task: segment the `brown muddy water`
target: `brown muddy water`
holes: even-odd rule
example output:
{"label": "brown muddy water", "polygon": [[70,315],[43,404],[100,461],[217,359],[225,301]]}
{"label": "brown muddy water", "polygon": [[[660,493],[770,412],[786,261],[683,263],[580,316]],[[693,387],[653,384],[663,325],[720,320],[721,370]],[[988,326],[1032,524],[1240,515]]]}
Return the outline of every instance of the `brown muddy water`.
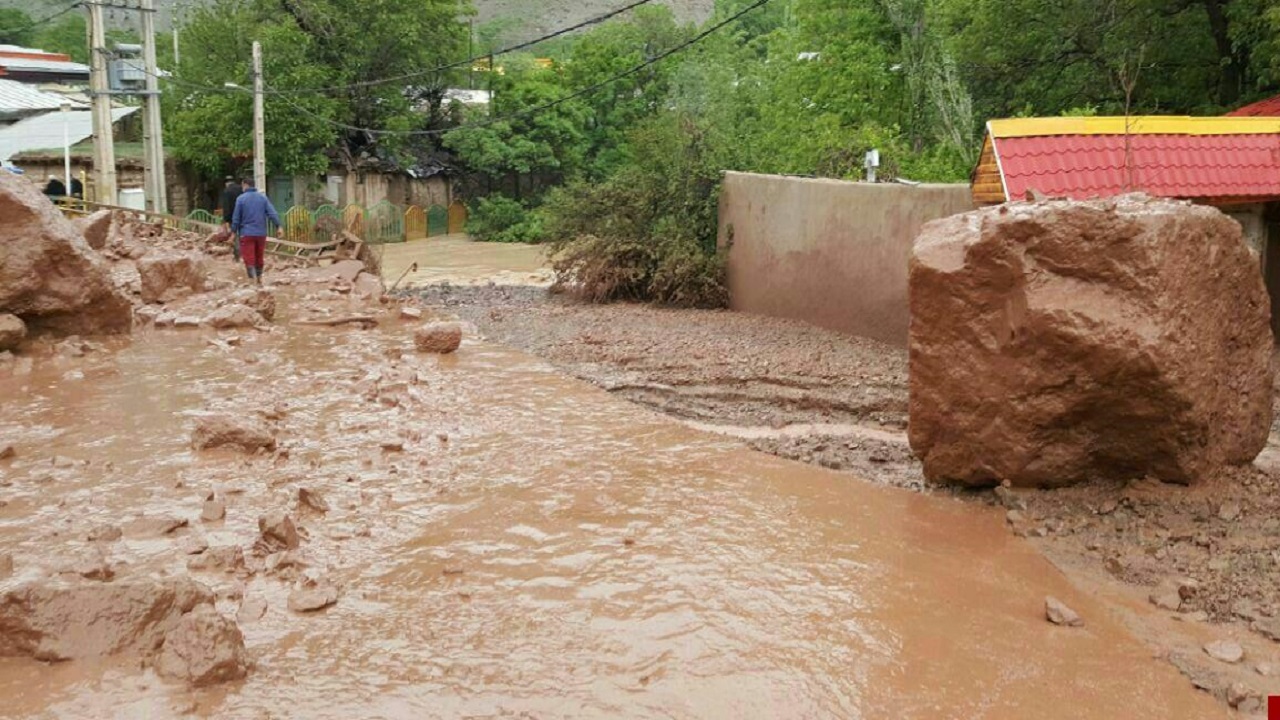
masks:
{"label": "brown muddy water", "polygon": [[[485,243],[472,241],[466,235],[450,235],[430,239],[384,245],[382,251],[382,271],[389,287],[399,281],[400,288],[441,283],[464,286],[489,284],[506,285],[545,286],[551,284],[553,277],[548,265],[544,246],[509,243]],[[411,269],[416,262],[417,268]]]}
{"label": "brown muddy water", "polygon": [[[109,550],[121,576],[189,572],[178,544],[200,535],[212,545],[252,545],[259,513],[290,505],[299,485],[321,490],[333,508],[327,515],[300,516],[309,572],[327,574],[344,588],[339,604],[317,615],[294,615],[284,607],[290,585],[267,572],[189,573],[217,590],[220,610],[234,615],[241,597],[266,599],[266,616],[241,623],[255,668],[245,682],[198,692],[160,680],[135,661],[47,665],[24,659],[0,660],[0,716],[29,718],[911,718],[1212,718],[1227,712],[1124,631],[1105,605],[1070,584],[1026,543],[1009,535],[999,514],[973,505],[853,482],[841,475],[747,450],[736,442],[692,429],[562,376],[540,361],[499,346],[469,340],[455,357],[412,354],[409,326],[392,322],[373,332],[290,327],[245,336],[241,348],[213,345],[203,332],[149,332],[78,360],[38,359],[32,374],[0,381],[0,436],[17,446],[19,458],[0,466],[0,545],[14,553],[18,572],[0,590],[53,571],[99,522],[123,524],[126,535]],[[279,410],[282,453],[274,457],[192,452],[188,446],[194,417],[210,410],[260,411]],[[1086,619],[1084,628],[1059,628],[1044,621],[1044,596],[1057,595]],[[191,520],[173,536],[150,536],[135,518],[169,514]],[[201,523],[199,502],[212,489],[229,498],[226,521]]]}

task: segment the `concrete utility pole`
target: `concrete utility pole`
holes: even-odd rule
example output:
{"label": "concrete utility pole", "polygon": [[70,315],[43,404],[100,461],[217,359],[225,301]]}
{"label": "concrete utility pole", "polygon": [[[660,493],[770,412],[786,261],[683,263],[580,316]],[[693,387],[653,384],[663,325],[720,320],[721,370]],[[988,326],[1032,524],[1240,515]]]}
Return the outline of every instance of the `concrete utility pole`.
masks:
{"label": "concrete utility pole", "polygon": [[146,73],[144,104],[144,153],[145,157],[144,182],[147,209],[152,212],[167,213],[167,186],[158,76],[155,41],[154,19],[155,13],[154,0],[141,0],[143,55]]}
{"label": "concrete utility pole", "polygon": [[254,93],[254,180],[259,191],[265,194],[267,190],[266,185],[265,132],[264,103],[264,83],[262,69],[262,58],[261,43],[254,41],[252,47]]}
{"label": "concrete utility pole", "polygon": [[111,95],[107,66],[107,54],[103,5],[92,0],[85,3],[89,13],[89,34],[91,69],[90,92],[92,108],[94,161],[95,201],[112,205],[118,203]]}

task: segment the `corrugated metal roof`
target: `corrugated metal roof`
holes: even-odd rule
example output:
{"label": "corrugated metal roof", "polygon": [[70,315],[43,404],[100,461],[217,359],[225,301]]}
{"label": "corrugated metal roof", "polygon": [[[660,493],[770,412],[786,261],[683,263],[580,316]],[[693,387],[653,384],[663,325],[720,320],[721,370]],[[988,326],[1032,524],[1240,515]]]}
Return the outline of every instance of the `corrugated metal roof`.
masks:
{"label": "corrugated metal roof", "polygon": [[28,58],[0,57],[0,69],[16,72],[44,72],[64,74],[80,74],[88,76],[90,72],[90,66],[74,62]]}
{"label": "corrugated metal roof", "polygon": [[1228,117],[1280,117],[1280,95],[1279,95],[1237,109],[1227,114]]}
{"label": "corrugated metal roof", "polygon": [[1111,196],[1137,190],[1158,196],[1181,198],[1245,198],[1280,197],[1280,132],[1272,133],[1212,135],[1171,134],[1128,134],[1059,135],[1004,137],[991,134],[1009,199],[1022,199],[1031,188],[1050,196],[1063,196],[1075,199]]}
{"label": "corrugated metal roof", "polygon": [[[92,113],[88,111],[74,111],[65,114],[61,112],[49,113],[25,119],[8,127],[0,128],[0,161],[8,161],[16,154],[27,151],[62,147],[64,140],[64,117],[69,126],[70,141],[73,145],[92,137]],[[137,111],[136,107],[112,109],[113,123]]]}
{"label": "corrugated metal roof", "polygon": [[61,95],[42,91],[35,86],[10,80],[0,79],[0,115],[30,114],[31,112],[60,110],[63,102],[70,102],[74,109],[82,109],[84,105]]}

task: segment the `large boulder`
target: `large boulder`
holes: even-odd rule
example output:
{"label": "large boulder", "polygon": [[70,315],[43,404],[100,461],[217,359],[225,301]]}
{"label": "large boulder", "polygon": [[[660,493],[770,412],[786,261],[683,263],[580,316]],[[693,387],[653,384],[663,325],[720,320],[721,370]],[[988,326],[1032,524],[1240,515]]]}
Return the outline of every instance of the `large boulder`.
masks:
{"label": "large boulder", "polygon": [[224,447],[237,448],[246,452],[255,452],[261,450],[274,450],[278,444],[274,434],[266,424],[256,417],[244,415],[217,414],[199,418],[192,434],[192,446],[198,450],[205,450]]}
{"label": "large boulder", "polygon": [[455,322],[432,322],[424,325],[416,330],[414,334],[414,340],[417,350],[428,353],[447,354],[455,352],[460,346],[463,336],[463,329],[461,323]]}
{"label": "large boulder", "polygon": [[1139,195],[1104,201],[1020,203],[976,211],[929,223],[917,240],[910,266],[910,441],[930,480],[982,487],[1006,480],[1017,486],[1055,487],[1095,478],[1122,479],[1148,475],[1170,482],[1189,483],[1224,465],[1249,463],[1265,447],[1272,416],[1270,304],[1257,261],[1242,238],[1241,226],[1215,209]]}
{"label": "large boulder", "polygon": [[77,227],[60,213],[32,183],[10,173],[0,171],[0,272],[0,311],[20,316],[32,329],[87,334],[129,332],[132,322],[132,306],[128,298],[115,287],[107,264],[87,243]]}
{"label": "large boulder", "polygon": [[195,252],[151,252],[137,261],[137,269],[141,282],[141,296],[144,303],[168,303],[207,289],[208,275],[203,255]]}
{"label": "large boulder", "polygon": [[200,605],[212,605],[215,597],[206,586],[186,578],[158,580],[139,580],[83,584],[53,579],[34,582],[0,593],[0,657],[30,657],[46,661],[55,661],[106,656],[124,653],[150,656],[160,647],[168,633],[176,628],[184,615]]}

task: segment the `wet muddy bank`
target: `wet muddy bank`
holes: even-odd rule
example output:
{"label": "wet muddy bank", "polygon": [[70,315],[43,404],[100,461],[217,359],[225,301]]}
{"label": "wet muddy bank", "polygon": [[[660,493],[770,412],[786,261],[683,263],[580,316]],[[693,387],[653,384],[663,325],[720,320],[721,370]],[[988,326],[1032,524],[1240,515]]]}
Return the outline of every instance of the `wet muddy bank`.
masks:
{"label": "wet muddy bank", "polygon": [[[1120,607],[1135,606],[1142,611],[1129,614],[1134,628],[1197,683],[1225,701],[1280,691],[1280,597],[1280,437],[1274,431],[1269,446],[1254,466],[1229,471],[1192,488],[1143,481],[1091,484],[1053,491],[977,492],[929,489],[906,442],[906,351],[788,321],[723,312],[672,310],[630,305],[585,306],[531,287],[432,287],[413,290],[427,303],[443,307],[475,323],[485,336],[543,357],[562,369],[624,398],[772,454],[844,472],[875,483],[945,494],[1000,509],[1009,533],[1026,538],[1070,574],[1110,588]],[[1200,645],[1226,637],[1248,646],[1247,659],[1237,665],[1212,660]],[[1190,579],[1195,589],[1178,591]]]}

